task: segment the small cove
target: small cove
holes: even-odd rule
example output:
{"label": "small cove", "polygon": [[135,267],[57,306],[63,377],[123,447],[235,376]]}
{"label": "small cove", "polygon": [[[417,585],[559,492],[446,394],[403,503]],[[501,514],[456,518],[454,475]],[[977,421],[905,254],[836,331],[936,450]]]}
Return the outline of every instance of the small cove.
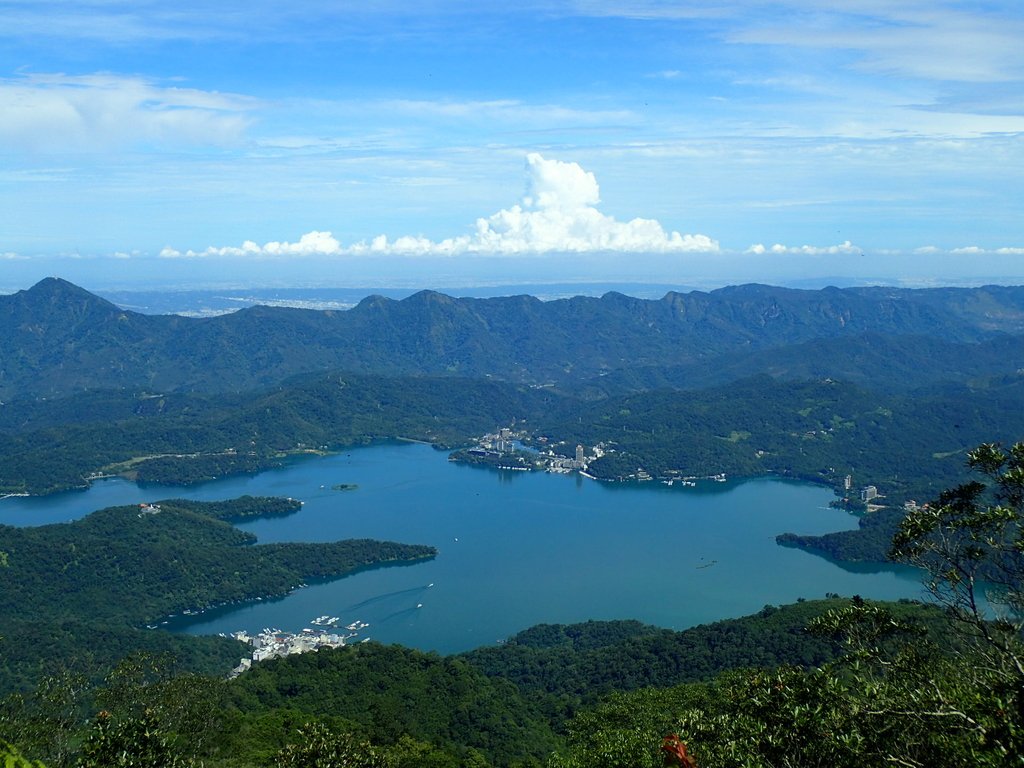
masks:
{"label": "small cove", "polygon": [[667,487],[657,483],[610,485],[574,476],[516,472],[501,473],[447,462],[447,454],[420,444],[381,444],[299,461],[254,476],[232,477],[188,488],[138,486],[119,479],[99,481],[88,490],[41,498],[11,498],[0,501],[0,522],[21,525],[66,521],[106,506],[178,497],[212,500],[247,494],[289,496],[304,501],[303,510],[289,517],[251,521],[238,526],[255,534],[260,542],[317,541],[367,537],[433,545],[440,550],[437,559],[415,565],[372,569],[330,582],[310,584],[282,598],[217,609],[198,616],[176,618],[168,627],[198,635],[276,627],[295,632],[320,615],[339,616],[343,625],[360,619],[371,625],[359,636],[447,653],[493,643],[536,623],[632,618],[674,629],[755,612],[765,605],[824,596],[825,592],[889,599],[922,596],[919,574],[906,568],[844,568],[807,552],[776,546],[774,536],[785,531],[812,534],[854,527],[856,518],[828,507],[829,489],[776,479],[700,483],[696,488]]}

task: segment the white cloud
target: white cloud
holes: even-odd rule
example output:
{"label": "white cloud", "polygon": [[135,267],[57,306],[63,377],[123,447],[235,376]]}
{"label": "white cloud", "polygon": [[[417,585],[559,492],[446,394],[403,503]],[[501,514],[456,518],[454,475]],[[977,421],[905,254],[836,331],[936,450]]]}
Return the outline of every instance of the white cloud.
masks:
{"label": "white cloud", "polygon": [[596,206],[600,201],[599,186],[593,173],[586,171],[576,163],[545,159],[539,153],[527,155],[528,189],[520,204],[477,220],[474,234],[446,239],[436,243],[425,239],[404,237],[392,242],[378,236],[369,246],[357,245],[353,250],[444,255],[464,253],[521,254],[555,252],[655,252],[718,251],[718,243],[705,235],[667,233],[656,220],[637,218],[623,223],[601,212]]}
{"label": "white cloud", "polygon": [[752,245],[747,249],[746,253],[761,255],[766,253],[784,255],[809,255],[814,256],[825,255],[860,254],[863,250],[848,240],[840,244],[828,246],[818,246],[804,245],[796,247],[792,247],[781,244],[775,244],[769,247],[759,243]]}
{"label": "white cloud", "polygon": [[251,98],[186,88],[163,86],[143,78],[103,74],[72,76],[61,74],[32,74],[16,78],[0,79],[0,145],[7,149],[39,152],[108,150],[141,145],[224,145],[237,141],[249,123],[248,111],[258,102]]}
{"label": "white cloud", "polygon": [[384,235],[345,247],[329,232],[314,231],[306,234],[296,243],[269,242],[261,246],[248,240],[239,247],[210,247],[202,251],[181,251],[168,247],[161,252],[161,257],[317,256],[381,254],[450,256],[464,254],[516,255],[549,253],[620,252],[639,253],[718,252],[719,243],[706,235],[666,232],[657,220],[637,218],[623,223],[597,209],[601,196],[595,175],[575,163],[544,159],[539,153],[527,155],[528,189],[521,203],[476,221],[474,233],[436,241],[420,236],[402,236],[393,240]]}
{"label": "white cloud", "polygon": [[341,248],[339,241],[334,238],[330,232],[313,231],[303,235],[297,243],[285,243],[271,242],[266,244],[263,248],[264,253],[272,255],[329,255],[339,252]]}
{"label": "white cloud", "polygon": [[1024,247],[1011,247],[985,248],[978,246],[965,246],[952,249],[948,252],[955,255],[987,255],[991,254],[1002,255],[1024,255]]}
{"label": "white cloud", "polygon": [[337,255],[343,253],[342,245],[330,232],[313,231],[303,235],[297,243],[270,241],[261,246],[252,241],[246,241],[239,247],[209,247],[201,251],[190,250],[183,252],[167,246],[158,254],[163,258],[233,257],[250,256],[263,257]]}

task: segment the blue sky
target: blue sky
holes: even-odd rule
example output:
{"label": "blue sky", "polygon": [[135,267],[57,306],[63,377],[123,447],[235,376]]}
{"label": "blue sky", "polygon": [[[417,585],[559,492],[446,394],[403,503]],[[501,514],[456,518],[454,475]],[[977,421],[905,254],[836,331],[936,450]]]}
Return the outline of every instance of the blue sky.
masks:
{"label": "blue sky", "polygon": [[1020,3],[929,0],[572,1],[503,3],[373,0],[217,0],[0,0],[0,289],[14,290],[47,275],[63,275],[89,287],[240,284],[467,285],[484,282],[643,281],[705,286],[735,282],[853,281],[906,283],[1024,282],[1024,10]]}

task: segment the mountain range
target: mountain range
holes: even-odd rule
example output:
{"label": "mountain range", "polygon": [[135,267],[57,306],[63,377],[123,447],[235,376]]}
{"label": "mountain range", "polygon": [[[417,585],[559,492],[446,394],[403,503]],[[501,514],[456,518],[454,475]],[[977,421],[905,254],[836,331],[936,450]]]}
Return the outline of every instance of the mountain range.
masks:
{"label": "mountain range", "polygon": [[371,295],[349,310],[316,310],[258,306],[211,318],[140,314],[122,308],[60,278],[48,278],[28,289],[0,298],[0,399],[52,397],[94,389],[147,389],[160,392],[230,392],[272,385],[296,374],[330,370],[396,375],[423,374],[497,378],[519,383],[570,388],[577,394],[597,396],[661,387],[698,388],[764,372],[785,380],[830,376],[896,389],[1010,373],[1024,367],[1024,287],[939,288],[935,289],[859,288],[800,290],[758,285],[735,286],[708,292],[668,293],[660,300],[637,299],[619,293],[545,301],[528,296],[475,299],[422,291],[400,301]]}

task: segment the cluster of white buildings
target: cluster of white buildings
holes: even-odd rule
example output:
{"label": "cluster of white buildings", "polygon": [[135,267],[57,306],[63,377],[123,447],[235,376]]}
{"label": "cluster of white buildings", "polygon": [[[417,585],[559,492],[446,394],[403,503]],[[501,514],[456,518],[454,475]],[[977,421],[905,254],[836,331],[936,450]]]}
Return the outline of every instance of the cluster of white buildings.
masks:
{"label": "cluster of white buildings", "polygon": [[480,439],[479,444],[481,448],[499,453],[508,453],[514,451],[516,447],[514,443],[515,437],[510,428],[505,427],[500,429],[497,433],[493,433],[485,435]]}
{"label": "cluster of white buildings", "polygon": [[880,497],[876,486],[872,485],[867,485],[860,490],[860,497],[861,501],[868,503]]}
{"label": "cluster of white buildings", "polygon": [[284,656],[320,650],[322,648],[336,648],[346,646],[346,641],[356,636],[355,631],[344,635],[333,632],[305,629],[300,633],[291,633],[276,629],[265,629],[261,632],[251,635],[244,631],[231,633],[230,636],[253,647],[252,657],[241,659],[240,664],[229,675],[229,679],[236,677],[251,668],[253,663]]}
{"label": "cluster of white buildings", "polygon": [[546,470],[550,472],[561,472],[584,471],[587,469],[587,459],[583,445],[577,445],[575,449],[575,454],[573,458],[555,454],[553,450],[550,450],[541,454],[543,456]]}
{"label": "cluster of white buildings", "polygon": [[[519,466],[509,466],[508,469],[521,469],[542,468],[550,472],[561,472],[586,471],[588,459],[583,445],[577,445],[573,457],[558,454],[552,449],[542,450],[536,453],[531,465]],[[516,453],[523,447],[516,441],[523,436],[514,432],[507,426],[494,433],[486,434],[478,440],[478,447],[469,450],[469,453],[495,457]],[[595,447],[592,458],[602,456],[602,451]]]}
{"label": "cluster of white buildings", "polygon": [[[571,457],[558,453],[552,448],[542,449],[537,453],[539,462],[547,471],[560,472],[586,471],[588,462],[604,455],[603,445],[593,446],[589,457],[583,445],[576,445],[574,453]],[[495,433],[486,435],[480,439],[479,444],[481,448],[499,453],[513,452],[518,447],[513,441],[522,435],[514,434],[511,429],[506,427]],[[544,438],[539,438],[542,444],[548,441]]]}
{"label": "cluster of white buildings", "polygon": [[[860,501],[866,504],[869,504],[879,498],[883,498],[875,485],[867,485],[860,488],[858,493]],[[848,493],[853,489],[853,475],[847,474],[844,479],[844,491]]]}

